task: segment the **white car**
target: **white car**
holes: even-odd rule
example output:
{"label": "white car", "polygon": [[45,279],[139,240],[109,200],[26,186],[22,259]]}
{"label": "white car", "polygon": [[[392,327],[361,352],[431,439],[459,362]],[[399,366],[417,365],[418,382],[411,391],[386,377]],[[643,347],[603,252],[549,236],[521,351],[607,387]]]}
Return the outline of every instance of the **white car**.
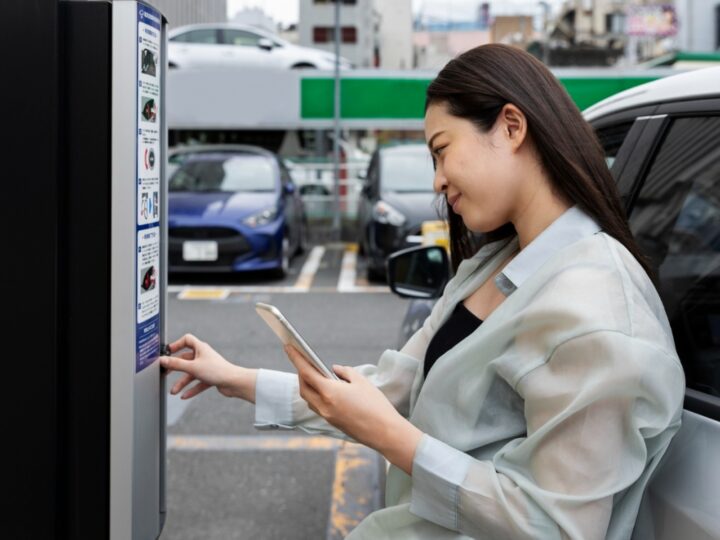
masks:
{"label": "white car", "polygon": [[[656,80],[612,96],[584,111],[584,117],[595,129],[625,205],[633,235],[655,270],[657,287],[665,307],[687,381],[682,425],[646,489],[632,538],[636,540],[708,540],[720,538],[720,66]],[[435,301],[421,299],[439,297],[449,276],[428,270],[438,268],[440,258],[432,257],[421,246],[390,256],[387,282],[398,295],[412,298],[401,330],[401,347],[422,324]]]}
{"label": "white car", "polygon": [[[176,28],[169,32],[168,56],[170,68],[186,68],[228,66],[255,66],[285,69],[335,69],[335,55],[322,50],[298,46],[256,27],[231,23],[214,23],[189,25]],[[354,66],[346,59],[340,56],[340,69],[349,69]]]}

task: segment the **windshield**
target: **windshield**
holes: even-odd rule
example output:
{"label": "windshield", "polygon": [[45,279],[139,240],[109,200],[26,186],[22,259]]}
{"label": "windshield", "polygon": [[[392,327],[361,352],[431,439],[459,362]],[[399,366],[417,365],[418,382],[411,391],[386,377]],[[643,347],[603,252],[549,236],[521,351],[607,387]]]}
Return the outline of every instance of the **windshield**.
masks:
{"label": "windshield", "polygon": [[380,165],[381,191],[407,192],[429,192],[433,190],[434,169],[429,151],[423,146],[408,148],[395,148],[387,150],[381,153]]}
{"label": "windshield", "polygon": [[189,192],[270,192],[275,191],[276,185],[276,174],[271,158],[259,155],[225,154],[188,155],[179,160],[173,159],[176,164],[180,160],[179,166],[172,175],[169,181],[169,191],[174,192],[184,191]]}

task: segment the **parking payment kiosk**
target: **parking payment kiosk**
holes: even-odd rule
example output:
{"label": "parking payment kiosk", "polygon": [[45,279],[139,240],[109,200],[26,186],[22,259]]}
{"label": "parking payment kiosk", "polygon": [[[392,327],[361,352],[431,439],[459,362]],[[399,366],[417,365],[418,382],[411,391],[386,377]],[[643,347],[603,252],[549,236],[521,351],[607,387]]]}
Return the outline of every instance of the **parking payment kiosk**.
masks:
{"label": "parking payment kiosk", "polygon": [[[37,132],[56,136],[57,178],[38,177],[38,184],[49,188],[39,196],[52,196],[58,219],[48,227],[46,238],[53,243],[53,263],[39,268],[56,286],[50,309],[34,307],[35,314],[55,313],[55,335],[38,354],[30,346],[21,361],[38,365],[36,385],[52,389],[37,396],[47,403],[40,418],[53,428],[43,431],[47,444],[26,444],[28,481],[17,494],[25,501],[7,521],[11,537],[131,540],[154,540],[161,535],[165,511],[165,381],[157,360],[165,342],[167,194],[165,174],[166,152],[165,96],[166,64],[166,20],[150,4],[128,0],[63,0],[47,7],[43,21],[53,21],[57,47],[43,57],[57,59],[57,67],[41,75],[57,75],[58,88],[48,83],[46,100],[57,105],[57,130]],[[42,5],[35,2],[36,10],[17,22],[32,30]],[[33,467],[47,471],[42,477],[34,474]],[[27,13],[21,4],[15,3],[17,13]],[[47,151],[37,159],[49,159]]]}
{"label": "parking payment kiosk", "polygon": [[166,157],[164,81],[166,60],[165,41],[165,25],[160,13],[142,2],[116,1],[112,3],[112,56],[111,171],[112,185],[111,274],[110,429],[110,538],[156,538],[160,533],[164,511],[165,415],[165,393],[157,360],[164,340],[165,272],[166,191],[164,172]]}

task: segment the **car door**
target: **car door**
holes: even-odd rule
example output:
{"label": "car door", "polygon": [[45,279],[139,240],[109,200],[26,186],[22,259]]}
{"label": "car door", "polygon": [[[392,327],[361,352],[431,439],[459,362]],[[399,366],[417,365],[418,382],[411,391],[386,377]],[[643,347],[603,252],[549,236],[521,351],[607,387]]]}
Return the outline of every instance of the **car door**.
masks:
{"label": "car door", "polygon": [[282,67],[282,58],[277,54],[275,54],[276,49],[264,49],[259,46],[260,40],[265,36],[249,31],[240,29],[226,28],[221,31],[221,41],[223,49],[235,65],[242,66],[271,67]]}
{"label": "car door", "polygon": [[720,110],[717,114],[697,115],[656,115],[663,122],[653,134],[657,141],[656,148],[643,173],[637,180],[630,203],[629,223],[639,245],[656,271],[657,286],[664,303],[674,334],[677,348],[685,369],[688,388],[720,398],[720,328],[715,321],[720,322],[720,144]]}
{"label": "car door", "polygon": [[170,62],[181,68],[221,64],[224,62],[227,63],[227,58],[224,60],[218,49],[219,45],[219,30],[215,28],[199,28],[176,35],[171,39],[169,47],[169,58]]}
{"label": "car door", "polygon": [[664,304],[684,371],[687,385],[682,427],[673,441],[645,495],[633,538],[674,539],[694,540],[714,537],[720,527],[717,507],[720,473],[718,462],[720,438],[720,143],[720,100],[707,100],[704,109],[696,103],[675,103],[658,109],[649,117],[643,117],[644,129],[637,137],[631,159],[625,165],[619,181],[626,187],[630,227],[642,251],[647,255],[654,271],[657,288]]}

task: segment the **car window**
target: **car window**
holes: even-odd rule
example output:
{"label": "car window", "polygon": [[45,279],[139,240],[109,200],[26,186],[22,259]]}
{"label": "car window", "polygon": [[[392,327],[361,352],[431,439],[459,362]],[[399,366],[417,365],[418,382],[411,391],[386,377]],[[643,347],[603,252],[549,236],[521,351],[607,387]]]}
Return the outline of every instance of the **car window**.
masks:
{"label": "car window", "polygon": [[375,153],[371,158],[368,168],[366,172],[366,179],[365,181],[367,185],[372,187],[372,189],[376,189],[377,184],[378,180],[378,153]]}
{"label": "car window", "polygon": [[169,180],[169,192],[227,192],[276,191],[276,170],[271,159],[265,156],[251,155],[219,155],[190,156],[183,160]]}
{"label": "car window", "polygon": [[218,44],[217,34],[217,30],[209,28],[207,29],[199,29],[186,32],[178,35],[172,38],[171,41],[184,43],[207,44]]}
{"label": "car window", "polygon": [[380,187],[382,191],[411,192],[418,192],[433,191],[433,180],[435,175],[431,155],[424,146],[418,149],[391,149],[381,153],[380,162]]}
{"label": "car window", "polygon": [[258,43],[262,36],[251,32],[235,29],[224,29],[222,32],[222,43],[227,45],[246,46],[257,47]]}
{"label": "car window", "polygon": [[657,273],[658,287],[672,327],[677,349],[684,366],[688,387],[720,397],[720,145],[720,117],[678,118],[673,121],[653,161],[630,216],[630,226],[642,250],[648,257]]}
{"label": "car window", "polygon": [[604,151],[608,167],[612,169],[614,163],[620,148],[633,124],[633,121],[623,123],[609,126],[597,130],[597,134]]}

